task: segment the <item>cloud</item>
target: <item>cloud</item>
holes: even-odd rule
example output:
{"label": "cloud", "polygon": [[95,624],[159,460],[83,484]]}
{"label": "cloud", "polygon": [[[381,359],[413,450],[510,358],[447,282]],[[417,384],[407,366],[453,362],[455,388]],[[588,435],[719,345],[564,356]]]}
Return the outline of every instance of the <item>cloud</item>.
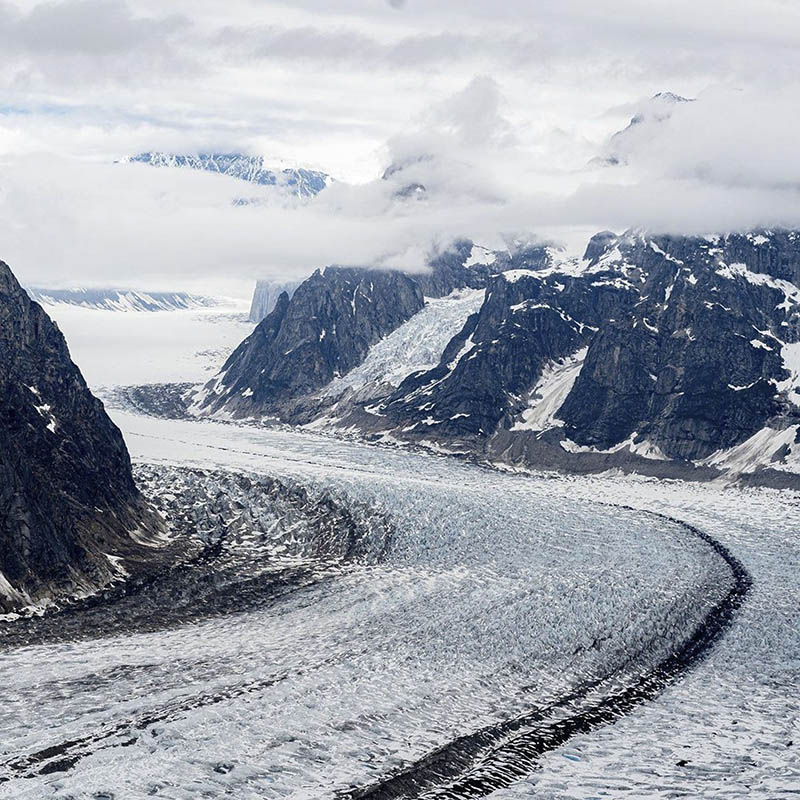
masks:
{"label": "cloud", "polygon": [[35,6],[28,14],[15,16],[9,14],[3,28],[8,45],[45,53],[73,52],[87,56],[126,52],[144,45],[156,39],[160,40],[177,29],[187,24],[186,20],[178,16],[156,19],[137,18],[133,16],[128,5],[120,0],[80,0],[71,2],[43,3]]}
{"label": "cloud", "polygon": [[[701,233],[766,225],[800,226],[800,157],[794,151],[800,124],[790,91],[766,96],[734,91],[710,93],[677,108],[655,133],[631,152],[628,167],[598,171],[555,169],[520,145],[499,85],[482,75],[431,109],[407,135],[393,139],[388,148],[396,168],[385,178],[357,186],[339,182],[308,204],[285,203],[267,188],[251,187],[227,177],[184,170],[156,169],[134,164],[81,163],[71,159],[30,157],[4,169],[0,202],[0,239],[4,244],[4,256],[27,282],[48,285],[134,285],[139,288],[198,288],[236,283],[238,290],[259,276],[299,276],[330,263],[422,269],[427,253],[463,236],[498,246],[508,236],[544,235],[553,231],[612,229],[642,226],[661,231]],[[230,200],[241,195],[261,196],[264,204],[237,209]],[[397,190],[412,182],[426,186],[421,198],[403,197]]]}
{"label": "cloud", "polygon": [[[461,235],[487,242],[546,229],[650,227],[689,232],[778,223],[800,225],[797,95],[800,70],[800,7],[775,0],[655,0],[643,16],[639,0],[507,0],[456,0],[403,4],[402,15],[376,0],[296,0],[292,4],[228,0],[223,15],[210,0],[173,0],[167,12],[157,0],[68,0],[12,4],[0,2],[0,83],[5,105],[0,106],[0,254],[30,281],[200,288],[223,277],[242,282],[270,274],[302,274],[327,262],[419,266],[426,251]],[[151,148],[172,151],[242,150],[323,169],[342,179],[313,203],[295,209],[265,197],[265,206],[232,208],[231,198],[252,193],[247,186],[216,177],[112,165],[114,158]],[[585,170],[591,155],[602,154],[609,135],[625,125],[644,99],[664,89],[699,98],[668,115],[654,114],[627,139],[624,167]],[[384,181],[379,176],[391,163],[397,167]],[[418,183],[425,193],[401,191]]]}
{"label": "cloud", "polygon": [[[800,159],[796,147],[800,130],[800,112],[792,99],[800,89],[800,83],[766,89],[717,88],[701,93],[695,102],[674,104],[667,115],[645,117],[641,123],[632,126],[624,133],[624,158],[630,173],[643,183],[664,179],[695,181],[724,188],[742,187],[763,190],[800,190]],[[612,149],[623,139],[621,135],[612,138]]]}
{"label": "cloud", "polygon": [[397,9],[405,7],[407,3],[407,0],[387,0],[388,4],[393,8]]}
{"label": "cloud", "polygon": [[[0,46],[4,50],[5,67],[0,73],[0,84],[13,91],[43,91],[49,93],[57,87],[61,92],[66,85],[73,91],[83,86],[148,80],[153,74],[180,73],[187,68],[188,51],[179,52],[178,40],[192,28],[188,18],[179,14],[159,14],[151,17],[135,15],[125,0],[62,0],[39,3],[25,12],[7,3],[0,4]],[[196,62],[199,73],[201,62]]]}
{"label": "cloud", "polygon": [[465,88],[433,106],[428,115],[430,123],[440,126],[453,134],[466,146],[511,145],[514,141],[510,123],[504,115],[504,108],[506,101],[497,82],[490,76],[477,76]]}

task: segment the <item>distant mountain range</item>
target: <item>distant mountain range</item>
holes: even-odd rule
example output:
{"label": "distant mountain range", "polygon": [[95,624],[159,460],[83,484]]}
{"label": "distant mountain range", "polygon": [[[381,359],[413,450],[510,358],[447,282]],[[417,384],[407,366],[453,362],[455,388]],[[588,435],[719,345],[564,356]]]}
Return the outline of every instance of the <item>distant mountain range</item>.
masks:
{"label": "distant mountain range", "polygon": [[[301,168],[282,168],[267,165],[262,156],[249,156],[237,153],[177,154],[169,154],[161,152],[144,152],[125,159],[131,163],[141,163],[156,167],[193,169],[222,174],[257,185],[278,187],[297,197],[313,197],[327,187],[332,180],[330,176],[323,172]],[[237,198],[236,203],[242,205],[250,202],[245,198]]]}
{"label": "distant mountain range", "polygon": [[182,292],[146,292],[118,289],[53,289],[38,287],[27,287],[26,291],[31,298],[40,304],[49,306],[60,305],[71,305],[100,310],[127,311],[142,311],[146,312],[209,308],[221,305],[219,299]]}

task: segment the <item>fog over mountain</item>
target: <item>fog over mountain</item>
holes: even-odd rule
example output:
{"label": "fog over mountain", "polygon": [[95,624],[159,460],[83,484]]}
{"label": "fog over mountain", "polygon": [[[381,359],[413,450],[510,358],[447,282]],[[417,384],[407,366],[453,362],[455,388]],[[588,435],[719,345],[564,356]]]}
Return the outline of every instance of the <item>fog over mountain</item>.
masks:
{"label": "fog over mountain", "polygon": [[[797,9],[780,2],[651,4],[643,16],[634,2],[510,2],[499,9],[485,0],[457,3],[383,3],[354,0],[334,7],[308,0],[288,5],[234,1],[222,16],[213,3],[172,2],[168,11],[151,1],[95,0],[36,3],[18,1],[0,9],[0,34],[7,56],[0,78],[6,103],[0,109],[0,233],[23,281],[44,285],[130,285],[133,278],[152,289],[249,293],[253,279],[302,277],[321,264],[420,267],[429,251],[464,236],[495,245],[506,235],[568,236],[577,225],[588,230],[646,227],[658,232],[696,233],[800,223],[797,86],[800,21]],[[338,179],[322,195],[300,203],[248,189],[245,208],[241,186],[222,175],[144,169],[142,165],[113,163],[131,154],[156,151],[191,156],[214,151],[259,156],[270,164],[314,168]],[[669,114],[653,108],[674,96],[697,101],[670,103]],[[609,156],[617,159],[614,170],[593,168]]]}

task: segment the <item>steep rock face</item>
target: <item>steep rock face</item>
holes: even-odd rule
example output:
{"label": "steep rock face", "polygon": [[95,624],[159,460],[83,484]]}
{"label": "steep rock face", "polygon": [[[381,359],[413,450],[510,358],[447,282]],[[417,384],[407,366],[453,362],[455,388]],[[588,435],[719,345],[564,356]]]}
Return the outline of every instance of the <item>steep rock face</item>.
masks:
{"label": "steep rock face", "polygon": [[461,289],[483,289],[495,273],[519,264],[540,266],[549,264],[552,257],[547,247],[528,247],[511,255],[483,249],[463,240],[431,260],[429,271],[410,274],[394,271],[331,267],[316,272],[283,300],[279,296],[274,309],[232,355],[216,380],[207,384],[193,404],[196,414],[223,411],[238,417],[273,413],[291,421],[305,420],[327,401],[314,393],[362,363],[372,345],[380,341],[424,307],[424,297],[439,298]]}
{"label": "steep rock face", "polygon": [[422,308],[424,304],[422,290],[412,278],[400,272],[331,267],[316,272],[298,288],[290,300],[287,293],[281,294],[274,309],[228,359],[219,377],[208,386],[196,405],[199,410],[223,410],[235,416],[257,415],[275,409],[277,403],[315,391],[362,362],[370,346],[389,333]]}
{"label": "steep rock face", "polygon": [[529,393],[549,363],[568,357],[586,345],[602,322],[632,304],[636,294],[635,286],[627,277],[601,264],[591,274],[590,279],[564,274],[551,264],[539,269],[514,269],[498,274],[491,280],[483,306],[468,322],[444,352],[439,366],[428,372],[409,376],[380,410],[399,423],[410,421],[414,423],[414,435],[440,437],[487,437],[495,431],[502,420],[510,420],[527,406]]}
{"label": "steep rock face", "polygon": [[64,338],[39,305],[31,301],[5,264],[0,262],[0,411],[0,610],[6,610],[47,598],[98,588],[119,575],[115,558],[124,558],[128,569],[147,557],[148,545],[157,542],[162,525],[139,494],[132,477],[130,462],[121,434],[105,414],[102,403],[91,395],[80,373],[70,359]]}
{"label": "steep rock face", "polygon": [[286,292],[290,299],[302,281],[257,280],[253,295],[249,315],[249,321],[257,323],[264,319],[275,307],[281,293]]}
{"label": "steep rock face", "polygon": [[537,466],[573,469],[604,469],[632,464],[653,474],[677,474],[666,462],[688,463],[693,475],[703,473],[705,460],[760,435],[767,462],[783,464],[800,442],[800,289],[792,280],[800,263],[795,232],[761,232],[702,238],[602,233],[592,238],[582,260],[552,261],[536,269],[510,270],[492,277],[483,305],[448,344],[437,367],[409,375],[387,398],[362,403],[361,413],[349,413],[341,423],[407,440],[449,445]]}
{"label": "steep rock face", "polygon": [[[790,276],[800,262],[793,237],[786,234],[768,240],[758,235],[726,237],[718,240],[688,238],[627,236],[608,244],[615,260],[640,265],[647,276],[641,288],[639,302],[625,315],[604,324],[589,346],[585,364],[559,414],[566,424],[566,436],[578,444],[604,450],[634,436],[654,444],[665,456],[675,459],[701,459],[722,448],[732,447],[755,433],[783,409],[793,416],[791,398],[782,398],[777,386],[788,378],[781,355],[784,342],[797,339],[798,309],[787,302],[787,287],[767,277],[766,271]],[[752,270],[739,258],[749,260]]]}

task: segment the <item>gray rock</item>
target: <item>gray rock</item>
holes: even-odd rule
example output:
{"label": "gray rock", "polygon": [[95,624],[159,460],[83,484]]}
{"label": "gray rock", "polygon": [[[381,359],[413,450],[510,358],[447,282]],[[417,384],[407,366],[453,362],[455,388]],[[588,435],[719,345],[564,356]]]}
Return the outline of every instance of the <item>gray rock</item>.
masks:
{"label": "gray rock", "polygon": [[200,402],[200,408],[211,411],[223,409],[237,417],[276,412],[280,403],[312,392],[361,363],[372,345],[422,308],[424,303],[422,292],[417,282],[401,272],[331,267],[317,271],[298,288],[290,300],[286,291],[280,295],[275,308],[234,352],[223,367],[220,378],[208,384],[207,394]]}
{"label": "gray rock", "polygon": [[133,482],[129,457],[121,434],[107,416],[101,402],[91,395],[77,367],[71,361],[63,335],[38,304],[31,300],[5,264],[0,262],[0,515],[0,610],[4,611],[46,598],[50,599],[99,588],[118,576],[107,555],[123,557],[128,571],[147,560],[149,548],[140,544],[161,531],[161,521],[149,508]]}
{"label": "gray rock", "polygon": [[690,460],[702,459],[716,450],[736,445],[760,429],[783,408],[774,385],[785,378],[778,331],[786,338],[793,336],[788,309],[780,308],[785,295],[771,285],[750,281],[746,275],[729,274],[725,266],[747,257],[753,266],[788,273],[799,263],[793,241],[784,236],[774,240],[762,258],[745,236],[733,236],[712,244],[705,239],[627,236],[608,244],[620,249],[621,260],[639,265],[646,277],[641,287],[639,302],[626,314],[604,324],[592,341],[582,370],[560,412],[570,440],[605,450],[635,433],[659,447],[670,458]]}

